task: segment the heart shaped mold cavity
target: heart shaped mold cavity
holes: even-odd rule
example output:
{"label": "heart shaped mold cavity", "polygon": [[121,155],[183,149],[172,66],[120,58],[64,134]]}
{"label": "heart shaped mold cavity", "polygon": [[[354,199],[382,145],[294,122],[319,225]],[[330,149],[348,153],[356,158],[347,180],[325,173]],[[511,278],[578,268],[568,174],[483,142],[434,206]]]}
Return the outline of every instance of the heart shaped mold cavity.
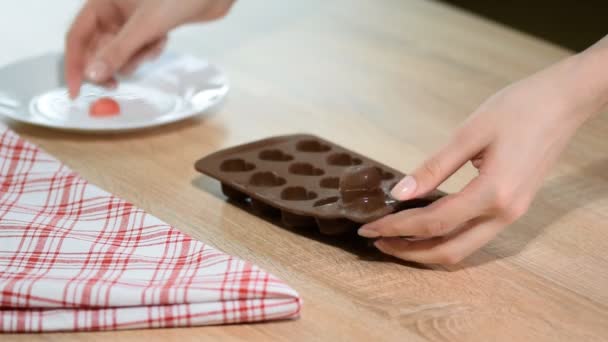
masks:
{"label": "heart shaped mold cavity", "polygon": [[332,148],[331,147],[325,144],[324,144],[317,140],[311,140],[304,140],[300,141],[296,144],[296,148],[298,151],[305,152],[324,152],[328,151]]}
{"label": "heart shaped mold cavity", "polygon": [[280,195],[283,200],[294,201],[303,201],[315,199],[317,196],[316,192],[309,191],[305,188],[300,186],[294,187],[288,187],[283,190]]}
{"label": "heart shaped mold cavity", "polygon": [[268,150],[264,150],[259,153],[258,158],[262,160],[269,161],[290,161],[294,159],[293,156],[283,152],[282,150],[276,149],[272,149]]}
{"label": "heart shaped mold cavity", "polygon": [[360,165],[362,162],[362,160],[358,158],[355,158],[350,155],[346,153],[336,153],[327,157],[327,162],[329,165],[340,166],[345,166]]}
{"label": "heart shaped mold cavity", "polygon": [[226,172],[245,172],[253,170],[255,167],[255,165],[244,160],[239,158],[234,159],[228,159],[222,162],[220,166],[220,170]]}
{"label": "heart shaped mold cavity", "polygon": [[290,173],[298,175],[315,176],[319,176],[324,174],[324,170],[314,167],[312,164],[308,163],[295,163],[291,165],[290,164],[289,171]]}
{"label": "heart shaped mold cavity", "polygon": [[334,196],[330,197],[329,197],[321,199],[317,201],[313,204],[313,207],[318,207],[332,204],[337,202],[339,198],[340,197]]}
{"label": "heart shaped mold cavity", "polygon": [[252,175],[249,181],[249,184],[254,186],[261,187],[277,187],[286,184],[286,180],[273,172],[266,171],[264,172],[257,172]]}
{"label": "heart shaped mold cavity", "polygon": [[338,177],[329,177],[321,179],[320,184],[319,182],[320,187],[324,188],[333,189],[338,189],[339,187],[339,181],[340,181]]}
{"label": "heart shaped mold cavity", "polygon": [[379,167],[376,167],[376,168],[381,176],[381,179],[384,180],[390,180],[394,178],[395,176],[393,173],[386,171]]}

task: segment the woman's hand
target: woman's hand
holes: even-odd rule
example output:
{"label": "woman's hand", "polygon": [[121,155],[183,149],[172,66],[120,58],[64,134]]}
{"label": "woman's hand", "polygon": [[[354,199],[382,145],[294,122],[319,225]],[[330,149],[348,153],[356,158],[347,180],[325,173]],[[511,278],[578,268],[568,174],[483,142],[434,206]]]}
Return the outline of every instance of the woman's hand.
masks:
{"label": "woman's hand", "polygon": [[[434,189],[466,163],[470,161],[480,173],[458,193],[451,194],[426,207],[399,212],[363,226],[358,233],[364,237],[378,238],[375,245],[380,251],[402,259],[423,263],[453,264],[458,262],[485,244],[525,213],[549,170],[578,128],[591,115],[600,111],[608,101],[608,59],[602,58],[583,54],[571,57],[528,78],[511,85],[488,99],[455,132],[450,141],[393,189],[392,194],[398,201],[422,196]],[[418,241],[405,240],[403,236],[413,236],[427,239]]]}
{"label": "woman's hand", "polygon": [[146,59],[156,57],[163,49],[169,31],[177,26],[188,23],[214,20],[222,17],[230,10],[233,0],[88,0],[72,24],[66,39],[65,77],[71,98],[77,97],[83,79],[107,86],[115,85],[114,75],[119,72],[128,74],[135,69],[137,65]]}

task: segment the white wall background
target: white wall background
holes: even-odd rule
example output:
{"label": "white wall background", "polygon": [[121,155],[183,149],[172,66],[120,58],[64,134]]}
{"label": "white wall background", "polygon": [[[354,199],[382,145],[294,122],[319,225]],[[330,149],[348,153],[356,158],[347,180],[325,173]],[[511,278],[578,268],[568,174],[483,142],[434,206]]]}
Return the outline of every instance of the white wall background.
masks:
{"label": "white wall background", "polygon": [[[319,9],[325,1],[319,0],[309,0],[305,2],[295,2],[279,0],[264,0],[263,2],[255,1],[237,1],[229,16],[221,21],[200,25],[191,25],[172,32],[168,48],[210,58],[221,64],[221,59],[231,50],[247,45],[248,41],[264,37],[264,33],[270,31],[281,31],[287,24],[286,12],[292,13],[289,20],[294,20],[293,12],[301,21]],[[84,0],[0,0],[0,66],[25,57],[37,55],[53,51],[63,51],[65,33]],[[180,0],[175,0],[177,6]]]}
{"label": "white wall background", "polygon": [[24,57],[41,54],[51,51],[62,51],[64,35],[73,17],[81,5],[82,0],[55,0],[51,1],[29,0],[12,1],[8,0],[0,0],[0,65],[5,64]]}

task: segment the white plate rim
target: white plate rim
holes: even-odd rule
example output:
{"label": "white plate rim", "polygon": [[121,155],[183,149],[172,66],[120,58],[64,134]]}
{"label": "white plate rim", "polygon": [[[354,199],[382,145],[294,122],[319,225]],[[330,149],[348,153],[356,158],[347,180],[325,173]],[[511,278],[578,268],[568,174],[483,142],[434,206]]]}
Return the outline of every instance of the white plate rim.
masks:
{"label": "white plate rim", "polygon": [[[170,124],[185,120],[190,118],[210,115],[218,109],[223,104],[228,93],[231,88],[231,83],[223,68],[206,60],[208,67],[216,70],[218,74],[222,76],[225,85],[220,93],[215,100],[204,108],[197,110],[184,111],[178,115],[172,115],[160,120],[152,120],[148,122],[143,122],[127,123],[120,127],[84,127],[72,125],[67,125],[64,123],[47,122],[35,120],[29,115],[20,115],[14,112],[0,110],[0,115],[21,123],[33,125],[34,126],[48,128],[71,132],[95,133],[128,132],[152,128]],[[62,52],[50,52],[43,54],[29,56],[0,66],[0,77],[4,69],[33,60],[46,57],[59,59],[64,57]],[[173,52],[165,52],[169,54],[187,56],[192,56],[185,54],[181,54]],[[27,110],[30,110],[29,105],[27,105]],[[201,58],[194,57],[203,60]]]}

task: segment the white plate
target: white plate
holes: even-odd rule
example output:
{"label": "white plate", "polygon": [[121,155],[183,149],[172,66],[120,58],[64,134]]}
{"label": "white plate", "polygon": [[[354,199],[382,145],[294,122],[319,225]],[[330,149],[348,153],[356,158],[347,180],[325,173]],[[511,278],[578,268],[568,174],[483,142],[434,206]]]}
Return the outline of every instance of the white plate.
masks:
{"label": "white plate", "polygon": [[[118,89],[111,90],[87,84],[82,87],[80,96],[72,102],[68,97],[63,76],[63,58],[61,54],[48,54],[19,61],[0,68],[0,113],[15,120],[26,123],[59,129],[95,132],[125,131],[157,126],[182,120],[211,110],[222,101],[229,89],[228,81],[224,73],[217,67],[193,56],[165,53],[155,61],[142,65],[132,76],[120,79]],[[89,112],[90,103],[101,97],[111,97],[119,103],[121,110],[120,115],[109,117],[90,117]]]}

